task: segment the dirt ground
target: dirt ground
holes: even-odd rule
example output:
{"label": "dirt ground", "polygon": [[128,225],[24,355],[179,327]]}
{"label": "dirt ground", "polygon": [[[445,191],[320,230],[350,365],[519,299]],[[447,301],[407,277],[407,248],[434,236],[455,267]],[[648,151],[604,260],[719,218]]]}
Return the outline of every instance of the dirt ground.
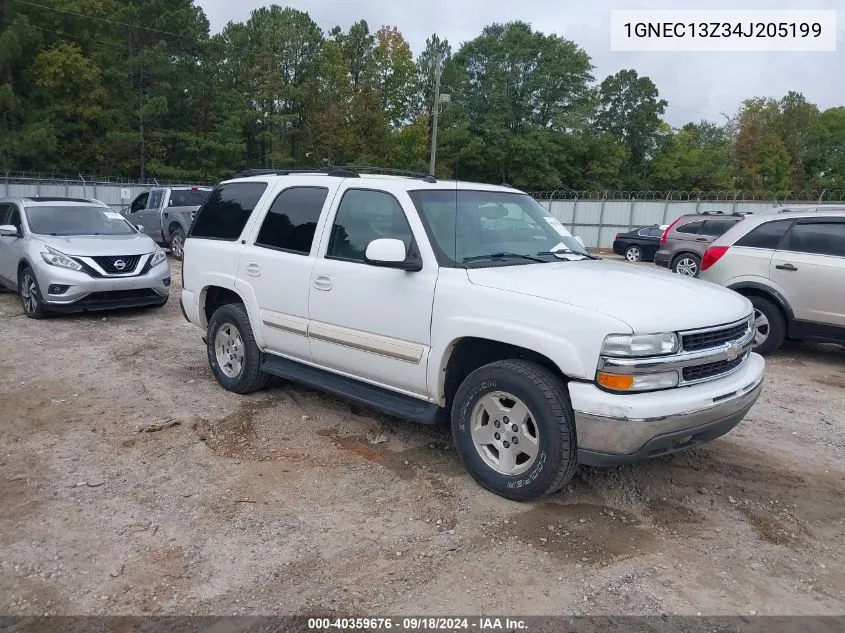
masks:
{"label": "dirt ground", "polygon": [[845,352],[792,345],[769,360],[764,394],[744,422],[726,437],[684,454],[639,465],[607,469],[582,469],[565,491],[539,502],[518,505],[481,490],[461,468],[446,431],[405,423],[287,383],[245,398],[224,392],[210,375],[200,331],[181,318],[177,264],[171,301],[163,309],[28,320],[12,294],[0,294],[0,588],[0,614],[481,614],[845,614]]}

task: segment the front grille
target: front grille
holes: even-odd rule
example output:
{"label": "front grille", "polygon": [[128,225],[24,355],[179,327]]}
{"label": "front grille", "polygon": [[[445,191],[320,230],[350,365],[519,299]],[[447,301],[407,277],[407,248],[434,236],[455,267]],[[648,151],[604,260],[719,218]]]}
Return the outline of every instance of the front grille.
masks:
{"label": "front grille", "polygon": [[684,368],[682,373],[684,382],[692,382],[716,377],[729,372],[737,368],[745,361],[746,357],[742,356],[732,361],[722,361],[693,366]]}
{"label": "front grille", "polygon": [[684,351],[697,351],[721,346],[726,343],[742,339],[748,330],[748,325],[746,321],[719,329],[704,332],[687,334],[682,334],[682,343]]}
{"label": "front grille", "polygon": [[[131,255],[129,256],[105,256],[91,257],[107,274],[127,274],[134,271],[140,259],[141,255]],[[122,262],[122,266],[118,263]]]}
{"label": "front grille", "polygon": [[151,289],[135,289],[133,290],[124,290],[100,292],[91,293],[79,302],[80,305],[93,304],[103,304],[113,302],[119,302],[128,300],[153,298],[157,296],[155,292]]}

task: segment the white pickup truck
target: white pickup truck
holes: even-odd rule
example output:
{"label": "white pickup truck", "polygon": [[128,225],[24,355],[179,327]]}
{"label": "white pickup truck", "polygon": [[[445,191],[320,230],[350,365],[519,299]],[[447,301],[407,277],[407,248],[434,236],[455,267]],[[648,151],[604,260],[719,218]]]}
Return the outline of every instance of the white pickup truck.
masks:
{"label": "white pickup truck", "polygon": [[204,330],[211,370],[224,389],[243,394],[263,388],[272,374],[350,399],[401,418],[429,424],[449,419],[459,455],[474,478],[485,488],[510,499],[528,500],[557,491],[573,476],[578,464],[610,465],[670,454],[719,437],[738,424],[758,398],[763,385],[764,359],[753,351],[753,305],[739,294],[702,281],[595,257],[534,199],[510,187],[437,180],[431,176],[382,176],[329,168],[309,173],[251,170],[217,186],[199,211],[184,248],[182,308],[186,319]]}

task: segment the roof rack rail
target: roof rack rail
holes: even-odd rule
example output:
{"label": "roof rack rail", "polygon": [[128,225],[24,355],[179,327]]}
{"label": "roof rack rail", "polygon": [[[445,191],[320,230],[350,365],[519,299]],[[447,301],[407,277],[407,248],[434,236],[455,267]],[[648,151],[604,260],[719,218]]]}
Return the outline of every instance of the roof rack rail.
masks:
{"label": "roof rack rail", "polygon": [[420,178],[429,183],[437,183],[436,177],[430,173],[411,170],[388,168],[373,166],[347,166],[345,165],[339,168],[355,172],[368,171],[380,172],[389,175],[398,175],[416,178]]}
{"label": "roof rack rail", "polygon": [[46,196],[40,196],[37,195],[33,196],[21,196],[24,199],[41,202],[75,202],[84,203],[99,202],[99,200],[83,198],[64,197]]}
{"label": "roof rack rail", "polygon": [[347,169],[331,166],[326,167],[294,169],[258,168],[245,169],[234,174],[233,178],[243,178],[255,176],[274,175],[315,174],[324,174],[328,176],[347,178],[354,178],[361,177],[356,173]]}

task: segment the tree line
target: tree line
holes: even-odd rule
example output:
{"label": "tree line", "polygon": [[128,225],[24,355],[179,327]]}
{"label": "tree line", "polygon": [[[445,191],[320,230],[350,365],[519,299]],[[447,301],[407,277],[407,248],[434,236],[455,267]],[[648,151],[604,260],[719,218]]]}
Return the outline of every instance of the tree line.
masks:
{"label": "tree line", "polygon": [[794,91],[780,99],[750,98],[721,122],[695,121],[674,129],[663,120],[667,105],[652,80],[628,68],[597,82],[589,53],[569,39],[534,29],[526,23],[490,24],[474,39],[455,48],[434,33],[417,57],[397,27],[384,25],[373,31],[365,20],[324,32],[306,12],[277,6],[255,9],[246,22],[231,22],[219,33],[211,35],[206,15],[192,0],[4,0],[0,9],[0,170],[81,173],[112,177],[213,182],[246,167],[286,168],[357,164],[427,171],[433,114],[435,65],[442,59],[441,92],[451,95],[451,102],[439,106],[437,176],[510,184],[523,189],[728,190],[779,191],[805,189],[845,189],[845,106],[822,110]]}

